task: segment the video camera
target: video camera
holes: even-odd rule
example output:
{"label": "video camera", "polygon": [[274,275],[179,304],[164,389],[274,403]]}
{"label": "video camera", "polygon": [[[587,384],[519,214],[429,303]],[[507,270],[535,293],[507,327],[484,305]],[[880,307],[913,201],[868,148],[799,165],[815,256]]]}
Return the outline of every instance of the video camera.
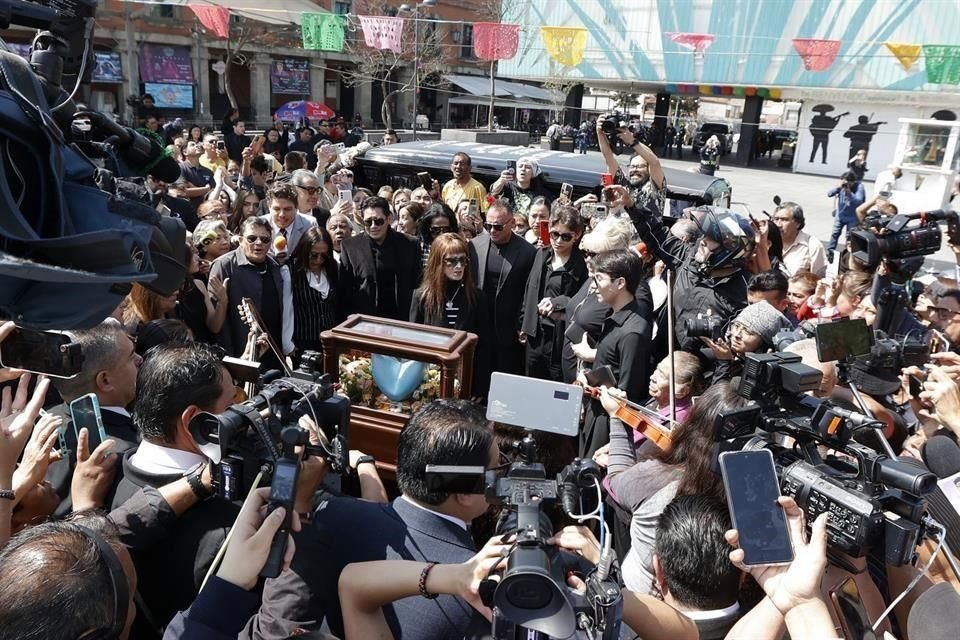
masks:
{"label": "video camera", "polygon": [[942,238],[939,222],[946,221],[948,225],[948,237],[951,243],[960,245],[960,222],[956,213],[948,209],[920,212],[909,214],[899,214],[889,217],[877,215],[868,216],[859,227],[852,229],[849,233],[852,254],[855,259],[872,269],[878,267],[882,259],[896,260],[933,254],[940,249]]}
{"label": "video camera", "polygon": [[713,315],[709,312],[706,314],[698,314],[698,318],[690,318],[686,320],[686,327],[687,337],[694,338],[704,337],[716,342],[724,337],[725,330],[728,323],[727,320],[718,315]]}
{"label": "video camera", "polygon": [[600,122],[602,131],[610,143],[611,147],[617,147],[622,144],[618,138],[618,134],[621,129],[625,128],[630,131],[638,142],[646,142],[646,131],[641,127],[635,126],[626,121],[622,120],[620,112],[615,112],[601,117]]}
{"label": "video camera", "polygon": [[[714,426],[715,458],[723,451],[767,448],[773,453],[783,494],[793,497],[804,512],[808,525],[822,512],[830,512],[827,531],[829,550],[860,558],[875,548],[882,550],[885,564],[900,566],[914,563],[916,545],[937,526],[925,513],[925,496],[936,487],[937,478],[925,469],[880,453],[852,439],[855,431],[880,425],[872,418],[805,394],[819,387],[821,372],[801,363],[798,355],[783,353],[758,354],[748,353],[738,393],[757,405],[719,415]],[[824,447],[843,456],[821,457],[819,447]]]}
{"label": "video camera", "polygon": [[[573,560],[545,543],[553,535],[552,524],[543,510],[544,505],[559,501],[567,515],[579,520],[596,517],[576,513],[584,489],[596,488],[597,513],[602,509],[600,468],[592,460],[576,459],[554,478],[548,478],[543,464],[537,461],[539,453],[528,423],[537,413],[532,399],[545,399],[547,414],[560,405],[564,415],[550,426],[538,430],[566,434],[575,433],[583,391],[579,387],[506,374],[494,373],[492,378],[487,418],[497,421],[508,415],[512,425],[528,427],[525,436],[511,447],[520,459],[497,469],[448,465],[426,465],[426,473],[429,490],[450,493],[483,493],[490,504],[503,505],[506,509],[496,534],[513,536],[513,545],[508,556],[507,567],[499,582],[489,579],[481,582],[480,593],[483,603],[494,610],[492,637],[496,640],[520,637],[523,630],[556,638],[569,638],[579,631],[604,640],[616,640],[619,636],[623,605],[618,568],[608,541],[598,567],[589,566],[580,558],[577,563],[585,572],[586,593],[581,594],[567,586],[563,560]],[[529,398],[525,404],[515,402],[524,397]]]}
{"label": "video camera", "polygon": [[[277,467],[292,450],[285,451],[284,443],[305,446],[301,457],[316,456],[324,457],[332,473],[341,474],[349,468],[346,442],[349,434],[350,402],[346,397],[336,395],[328,374],[320,375],[315,367],[319,355],[314,352],[306,352],[299,368],[287,377],[281,377],[275,370],[261,376],[259,392],[247,401],[230,406],[221,414],[200,413],[189,422],[190,432],[204,455],[215,464],[215,483],[218,494],[229,500],[241,500],[259,471],[263,473],[265,483],[269,483]],[[297,425],[301,416],[311,417],[320,431],[321,441],[320,445],[310,445],[307,431]]]}

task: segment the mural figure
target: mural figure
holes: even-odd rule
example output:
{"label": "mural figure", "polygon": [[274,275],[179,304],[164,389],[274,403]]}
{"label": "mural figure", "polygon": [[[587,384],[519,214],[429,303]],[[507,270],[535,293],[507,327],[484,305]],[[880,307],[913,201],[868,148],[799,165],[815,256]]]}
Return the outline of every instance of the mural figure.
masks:
{"label": "mural figure", "polygon": [[852,126],[844,133],[844,137],[850,139],[850,148],[849,157],[853,158],[860,149],[869,152],[869,147],[872,139],[876,134],[879,126],[888,123],[884,121],[870,122],[873,114],[869,116],[861,114],[858,118],[858,123]]}
{"label": "mural figure", "polygon": [[827,158],[829,135],[835,129],[841,118],[849,114],[849,112],[845,112],[836,116],[829,116],[825,114],[834,111],[834,106],[829,104],[818,104],[811,109],[818,114],[812,117],[808,128],[813,139],[813,144],[810,155],[809,162],[813,163],[817,150],[822,148],[821,157],[821,164],[827,164]]}

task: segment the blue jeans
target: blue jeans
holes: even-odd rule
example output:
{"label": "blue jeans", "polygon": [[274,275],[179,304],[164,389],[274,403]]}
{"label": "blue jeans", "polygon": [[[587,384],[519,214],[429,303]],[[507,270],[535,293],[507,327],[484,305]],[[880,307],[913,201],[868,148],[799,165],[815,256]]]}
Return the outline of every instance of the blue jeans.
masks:
{"label": "blue jeans", "polygon": [[835,250],[840,236],[844,229],[845,228],[856,226],[859,223],[857,219],[842,218],[838,215],[834,215],[831,237],[826,251],[831,252]]}

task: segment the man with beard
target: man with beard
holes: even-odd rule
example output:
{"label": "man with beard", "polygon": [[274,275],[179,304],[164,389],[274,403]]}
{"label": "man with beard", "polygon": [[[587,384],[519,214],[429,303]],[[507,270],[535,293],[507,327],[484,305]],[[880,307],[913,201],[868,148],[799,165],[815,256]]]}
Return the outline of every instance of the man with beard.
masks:
{"label": "man with beard", "polygon": [[637,153],[630,160],[626,179],[606,135],[602,130],[602,119],[597,120],[597,137],[599,146],[610,174],[617,177],[617,182],[629,190],[632,202],[641,210],[658,217],[663,214],[665,199],[665,178],[660,161],[653,150],[635,138],[634,134],[626,126],[620,129],[618,135],[622,142],[633,149]]}

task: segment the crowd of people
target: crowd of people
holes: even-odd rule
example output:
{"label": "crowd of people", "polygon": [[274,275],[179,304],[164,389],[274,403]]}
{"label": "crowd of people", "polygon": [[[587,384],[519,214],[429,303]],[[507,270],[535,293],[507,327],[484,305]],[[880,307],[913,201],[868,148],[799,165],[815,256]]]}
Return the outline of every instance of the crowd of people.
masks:
{"label": "crowd of people", "polygon": [[[0,638],[266,638],[309,637],[437,639],[486,636],[492,613],[479,596],[481,580],[503,567],[511,536],[490,535],[490,508],[483,495],[437,490],[425,473],[427,465],[463,465],[502,470],[517,432],[488,422],[483,409],[492,372],[501,372],[589,387],[588,375],[608,366],[613,380],[586,398],[578,437],[537,434],[549,476],[577,458],[593,459],[604,471],[604,504],[623,583],[623,624],[643,639],[691,638],[825,638],[838,636],[838,608],[820,591],[827,564],[827,515],[807,523],[793,498],[780,498],[795,557],[782,567],[745,564],[715,461],[714,430],[718,417],[749,404],[737,391],[748,355],[787,350],[823,374],[814,395],[860,410],[837,361],[820,362],[811,326],[846,318],[877,322],[880,294],[904,265],[893,259],[871,264],[839,241],[842,231],[896,213],[882,195],[865,207],[862,183],[851,173],[829,195],[838,199],[835,231],[828,247],[805,231],[801,201],[780,202],[771,218],[758,220],[708,205],[670,219],[665,175],[657,155],[625,128],[617,135],[633,155],[622,167],[598,124],[595,135],[614,183],[576,200],[550,190],[534,156],[521,158],[488,186],[473,176],[469,154],[453,154],[449,180],[404,188],[356,186],[351,166],[363,145],[337,147],[330,123],[249,137],[237,113],[230,115],[220,136],[195,126],[176,132],[169,144],[183,171],[175,184],[147,179],[171,214],[181,217],[190,233],[183,253],[188,272],[180,292],[164,298],[137,283],[114,315],[93,328],[68,333],[84,355],[81,373],[65,380],[0,369]],[[427,403],[414,413],[398,438],[395,488],[381,480],[375,459],[356,449],[348,454],[359,495],[338,495],[324,485],[329,463],[315,455],[302,461],[293,509],[268,509],[270,489],[255,490],[241,503],[215,492],[215,469],[189,427],[199,413],[221,414],[237,400],[237,382],[222,362],[224,355],[256,360],[264,372],[324,349],[319,335],[354,313],[468,331],[478,335],[473,390]],[[895,453],[922,459],[926,440],[960,435],[960,287],[928,277],[887,331],[892,336],[927,335],[939,346],[922,369],[896,370],[888,393],[860,393]],[[544,543],[591,566],[602,561],[598,529],[571,520],[549,511],[555,534]],[[91,447],[91,433],[69,429],[71,401],[94,393],[108,440]],[[671,435],[666,448],[616,417],[621,401],[645,405]],[[279,577],[260,579],[271,542],[290,514],[290,542]],[[866,574],[866,558],[852,561],[861,589],[891,603],[895,578]],[[906,608],[879,627],[906,639]],[[270,341],[252,332],[248,305],[253,305]],[[315,422],[302,419],[312,445],[322,438]],[[569,573],[570,588],[582,588],[584,575]],[[14,331],[8,322],[0,327],[0,340]],[[601,199],[607,215],[589,214]]]}

